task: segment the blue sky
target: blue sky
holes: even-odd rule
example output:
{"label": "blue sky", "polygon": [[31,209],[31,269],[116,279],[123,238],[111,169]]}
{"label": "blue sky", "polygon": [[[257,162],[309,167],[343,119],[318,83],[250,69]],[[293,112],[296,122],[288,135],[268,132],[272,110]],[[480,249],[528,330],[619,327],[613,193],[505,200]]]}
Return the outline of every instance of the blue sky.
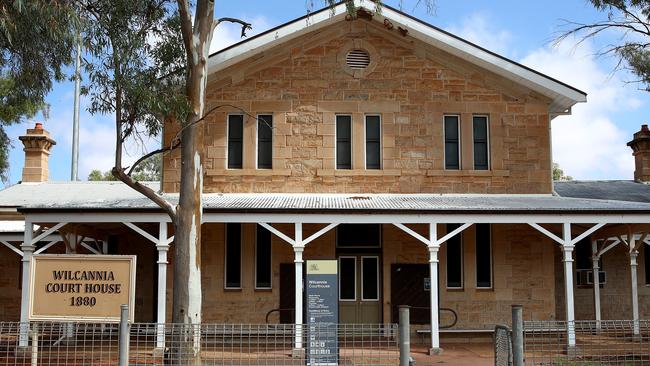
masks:
{"label": "blue sky", "polygon": [[[601,19],[606,15],[597,12],[584,0],[524,1],[507,0],[477,1],[438,0],[435,14],[427,14],[423,6],[413,9],[418,0],[403,0],[403,10],[428,22],[588,92],[588,102],[574,107],[572,115],[559,117],[552,122],[554,160],[562,166],[566,173],[577,179],[632,179],[634,167],[631,151],[625,144],[646,120],[650,99],[650,93],[638,90],[639,85],[624,83],[633,78],[629,75],[611,72],[615,59],[594,56],[596,52],[616,38],[603,38],[576,46],[572,39],[556,47],[550,42],[561,28],[564,19],[585,22]],[[67,82],[56,85],[47,99],[52,108],[44,124],[57,142],[50,159],[50,180],[70,180],[70,173],[73,102],[73,83]],[[216,0],[216,17],[231,16],[245,19],[253,24],[254,30],[248,34],[260,32],[305,14],[309,0],[248,0],[244,1]],[[90,115],[84,107],[88,100],[82,100],[80,162],[80,178],[85,179],[92,168],[111,169],[114,153],[114,129],[112,116]],[[14,142],[10,157],[10,185],[20,180],[23,158],[22,146],[17,139],[35,121],[27,121],[7,129]],[[217,29],[212,46],[215,50],[239,40],[239,28],[227,25]],[[131,145],[127,152],[127,159],[135,160],[143,150],[150,149],[159,144],[154,138],[145,142],[145,146]],[[384,0],[387,5],[398,6],[399,0]],[[313,0],[315,9],[323,5],[321,0]],[[41,115],[34,120],[43,120]]]}

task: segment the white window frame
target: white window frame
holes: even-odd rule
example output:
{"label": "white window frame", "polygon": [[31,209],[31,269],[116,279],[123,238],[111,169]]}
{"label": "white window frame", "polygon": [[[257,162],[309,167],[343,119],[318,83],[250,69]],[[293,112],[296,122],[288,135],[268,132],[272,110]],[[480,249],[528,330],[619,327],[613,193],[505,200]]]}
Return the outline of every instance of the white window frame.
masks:
{"label": "white window frame", "polygon": [[[462,147],[461,124],[461,115],[459,114],[447,113],[449,114],[443,114],[442,120],[443,142],[443,169],[450,171],[458,171],[462,170]],[[446,130],[445,121],[446,117],[457,117],[458,141],[458,161],[459,159],[458,169],[448,169],[446,166]]]}
{"label": "white window frame", "polygon": [[255,226],[255,242],[254,279],[254,290],[271,290],[273,287],[273,249],[272,251],[273,245],[273,234],[270,235],[270,242],[269,244],[271,248],[271,254],[269,259],[270,263],[269,271],[270,279],[269,286],[267,287],[258,286],[257,279],[257,265],[259,256],[258,255],[258,228],[262,227],[262,230],[268,230],[257,224]]}
{"label": "white window frame", "polygon": [[465,252],[463,236],[462,233],[458,233],[455,237],[459,237],[460,241],[459,246],[460,244],[460,272],[461,276],[460,281],[460,287],[453,286],[449,286],[448,271],[449,273],[449,242],[445,242],[446,246],[445,257],[446,265],[445,269],[446,271],[445,275],[446,281],[446,289],[457,290],[464,290],[465,281],[464,274],[464,256]]}
{"label": "white window frame", "polygon": [[489,114],[472,114],[472,142],[471,146],[472,152],[472,170],[476,170],[476,167],[474,151],[474,143],[475,145],[473,122],[474,124],[474,117],[486,117],[486,132],[487,164],[487,169],[482,171],[491,171],[491,148],[490,143],[491,145],[490,132],[490,121]]}
{"label": "white window frame", "polygon": [[[488,225],[489,237],[489,247],[490,269],[490,286],[478,286],[478,272],[479,271],[475,270],[476,289],[494,289],[494,266],[493,249],[493,245],[492,224],[484,224]],[[478,257],[477,256],[477,252],[476,245],[478,241],[477,231],[475,229],[475,238],[474,242],[475,246],[475,267],[478,267],[477,262]]]}
{"label": "white window frame", "polygon": [[[361,256],[361,280],[360,284],[361,296],[361,301],[378,302],[380,297],[380,288],[379,267],[380,265],[379,256]],[[377,298],[365,298],[364,293],[364,278],[363,280],[364,272],[364,258],[372,258],[376,260],[377,264],[376,269],[377,269],[376,278]]]}
{"label": "white window frame", "polygon": [[244,224],[239,222],[240,228],[240,280],[239,287],[227,286],[227,270],[228,236],[228,223],[225,223],[224,232],[224,279],[223,283],[226,290],[242,290],[243,274],[243,260]]}
{"label": "white window frame", "polygon": [[[338,297],[340,302],[356,302],[358,297],[357,290],[358,285],[357,276],[358,278],[357,271],[357,256],[338,256],[338,284],[339,292]],[[353,299],[342,299],[341,294],[341,278],[342,280],[341,271],[341,259],[353,259],[354,267],[354,297]]]}
{"label": "white window frame", "polygon": [[[334,158],[334,166],[335,170],[352,170],[354,167],[354,160],[353,141],[354,143],[353,126],[354,120],[352,114],[335,114],[334,119],[334,147],[335,151]],[[350,169],[339,169],[338,166],[337,132],[337,124],[339,116],[349,116],[350,118]],[[365,162],[364,165],[365,167]]]}
{"label": "white window frame", "polygon": [[379,169],[370,169],[373,170],[382,170],[383,168],[383,119],[381,114],[375,113],[364,114],[363,129],[364,159],[364,169],[368,171],[367,164],[367,117],[371,116],[372,117],[379,117]]}
{"label": "white window frame", "polygon": [[[226,152],[225,156],[226,164],[225,166],[227,170],[242,170],[244,167],[245,156],[244,141],[244,130],[246,119],[245,121],[246,116],[242,113],[227,113],[226,120]],[[242,116],[242,168],[229,168],[229,160],[228,162],[229,154],[229,146],[230,124],[230,116],[234,116],[232,115]]]}
{"label": "white window frame", "polygon": [[273,149],[274,139],[273,126],[271,129],[271,168],[259,168],[258,162],[259,152],[259,124],[261,115],[271,115],[272,119],[271,124],[275,118],[274,113],[256,113],[256,124],[255,129],[256,133],[255,140],[255,152],[256,150],[255,159],[255,170],[271,170],[274,168],[273,163]]}

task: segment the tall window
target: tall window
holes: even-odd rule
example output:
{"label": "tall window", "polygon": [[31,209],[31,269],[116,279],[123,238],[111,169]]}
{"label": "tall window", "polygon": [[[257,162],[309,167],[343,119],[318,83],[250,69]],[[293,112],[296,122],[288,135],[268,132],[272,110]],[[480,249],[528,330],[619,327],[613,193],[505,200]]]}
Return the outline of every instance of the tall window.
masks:
{"label": "tall window", "polygon": [[644,259],[645,271],[645,283],[646,285],[650,285],[650,246],[643,244]]}
{"label": "tall window", "polygon": [[227,165],[229,169],[241,169],[243,160],[243,115],[232,114],[228,116],[228,158]]}
{"label": "tall window", "polygon": [[455,115],[446,115],[444,118],[444,130],[445,152],[445,169],[454,170],[460,170],[460,138],[459,116]]}
{"label": "tall window", "polygon": [[255,288],[260,289],[270,289],[272,286],[272,269],[271,265],[272,261],[271,240],[271,232],[259,225],[257,225],[255,263],[256,267],[255,274]]}
{"label": "tall window", "polygon": [[381,169],[381,117],[378,115],[367,115],[365,118],[366,150],[366,169]]}
{"label": "tall window", "polygon": [[228,223],[226,227],[225,263],[225,288],[232,288],[237,289],[241,288],[241,224],[237,223]]}
{"label": "tall window", "polygon": [[347,115],[336,115],[336,169],[351,169],[352,167],[351,127],[351,116]]}
{"label": "tall window", "polygon": [[492,259],[491,236],[491,228],[489,224],[476,224],[476,238],[475,242],[476,248],[476,284],[477,288],[492,288]]}
{"label": "tall window", "polygon": [[[446,247],[447,283],[447,288],[463,288],[463,247],[461,234],[457,234],[446,242],[447,248]],[[455,224],[447,224],[447,234],[458,228],[461,225]]]}
{"label": "tall window", "polygon": [[488,170],[489,168],[488,134],[488,120],[487,116],[473,116],[473,139],[474,161],[474,170]]}
{"label": "tall window", "polygon": [[257,169],[272,169],[272,146],[273,124],[273,116],[269,114],[258,115],[257,135]]}

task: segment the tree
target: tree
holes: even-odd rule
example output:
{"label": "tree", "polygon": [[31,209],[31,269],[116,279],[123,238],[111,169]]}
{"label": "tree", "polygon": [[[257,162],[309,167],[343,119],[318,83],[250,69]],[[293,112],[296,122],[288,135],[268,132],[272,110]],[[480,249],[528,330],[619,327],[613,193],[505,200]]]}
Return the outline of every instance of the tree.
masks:
{"label": "tree", "polygon": [[619,59],[615,70],[624,69],[629,71],[638,78],[632,81],[642,84],[646,91],[650,91],[650,0],[590,0],[589,2],[598,10],[606,14],[606,19],[590,23],[581,23],[573,21],[566,21],[565,25],[568,29],[561,33],[555,42],[560,42],[571,36],[579,36],[579,43],[598,36],[612,33],[617,37],[616,43],[608,45],[600,51],[600,55],[613,55]]}
{"label": "tree", "polygon": [[10,143],[3,127],[19,122],[22,118],[30,118],[40,111],[47,115],[47,105],[44,98],[52,88],[53,82],[64,80],[65,76],[63,68],[72,62],[71,50],[74,44],[79,23],[74,9],[65,1],[30,0],[0,0],[0,177],[4,182],[8,168],[8,152]]}
{"label": "tree", "polygon": [[[158,154],[145,160],[133,169],[132,177],[135,181],[142,182],[147,182],[160,181],[162,174],[162,157]],[[107,171],[103,172],[97,169],[93,169],[88,176],[88,181],[117,181],[117,178],[112,173],[112,171]]]}
{"label": "tree", "polygon": [[565,176],[563,171],[560,167],[558,163],[553,163],[553,181],[571,181],[574,179],[570,176]]}

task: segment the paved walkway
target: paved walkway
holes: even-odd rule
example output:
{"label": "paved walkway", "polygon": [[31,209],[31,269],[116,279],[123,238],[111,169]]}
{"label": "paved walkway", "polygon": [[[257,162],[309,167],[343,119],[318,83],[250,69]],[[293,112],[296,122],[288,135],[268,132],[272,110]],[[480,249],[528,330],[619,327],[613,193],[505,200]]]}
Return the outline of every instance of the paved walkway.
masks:
{"label": "paved walkway", "polygon": [[413,346],[411,354],[416,359],[416,366],[437,365],[472,366],[490,366],[494,365],[494,352],[492,343],[446,344],[442,344],[443,351],[442,355],[436,356],[428,356],[425,349],[419,346]]}

